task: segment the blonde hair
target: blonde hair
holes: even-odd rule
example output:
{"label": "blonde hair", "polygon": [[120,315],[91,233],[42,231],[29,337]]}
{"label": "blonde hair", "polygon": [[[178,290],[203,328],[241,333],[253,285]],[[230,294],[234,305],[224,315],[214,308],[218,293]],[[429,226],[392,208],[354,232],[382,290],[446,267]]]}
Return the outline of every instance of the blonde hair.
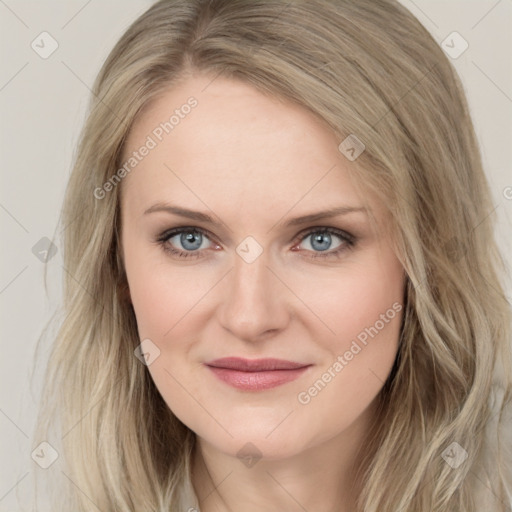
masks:
{"label": "blonde hair", "polygon": [[[506,269],[494,238],[493,206],[463,88],[452,64],[429,33],[410,12],[394,0],[164,0],[156,3],[132,24],[109,55],[94,84],[92,101],[66,192],[62,215],[64,276],[63,319],[51,351],[36,438],[61,446],[66,470],[52,474],[61,488],[54,510],[93,511],[136,510],[177,511],[177,495],[185,480],[196,435],[176,418],[164,402],[145,367],[133,354],[140,342],[121,257],[119,196],[122,182],[100,200],[93,193],[119,169],[124,143],[131,127],[148,103],[194,71],[243,80],[267,94],[300,104],[324,121],[342,142],[352,133],[366,145],[362,154],[347,166],[361,187],[377,195],[389,211],[395,247],[407,274],[405,311],[396,363],[380,394],[379,420],[375,424],[359,470],[363,484],[357,510],[368,512],[474,512],[481,506],[504,512],[511,498],[511,454],[505,450],[500,436],[512,390],[510,338],[511,312],[501,284]],[[468,457],[458,468],[447,462],[446,450],[454,447]],[[483,506],[476,500],[483,488]]]}

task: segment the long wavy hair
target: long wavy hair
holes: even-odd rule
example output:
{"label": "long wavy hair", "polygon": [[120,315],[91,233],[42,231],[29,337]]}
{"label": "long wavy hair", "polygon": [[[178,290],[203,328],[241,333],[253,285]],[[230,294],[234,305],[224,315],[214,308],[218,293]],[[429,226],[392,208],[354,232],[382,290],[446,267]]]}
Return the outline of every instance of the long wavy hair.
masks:
{"label": "long wavy hair", "polygon": [[101,198],[95,192],[117,172],[129,130],[147,105],[193,71],[241,80],[270,95],[301,105],[327,124],[341,142],[353,134],[366,146],[359,158],[346,164],[361,189],[376,194],[390,213],[394,247],[407,274],[406,297],[398,354],[393,369],[380,394],[379,420],[375,424],[359,468],[362,486],[358,501],[358,512],[472,512],[479,510],[506,511],[511,498],[511,452],[503,437],[512,392],[511,309],[503,291],[507,270],[495,240],[493,205],[463,87],[451,62],[425,28],[408,10],[394,0],[163,0],[154,4],[129,27],[107,58],[95,82],[87,119],[80,139],[61,214],[64,290],[60,321],[50,352],[35,439],[48,441],[62,457],[46,474],[57,487],[53,511],[176,511],[195,445],[195,434],[174,416],[157,390],[146,367],[133,355],[139,341],[134,310],[127,296],[127,282],[120,249],[120,182]]}

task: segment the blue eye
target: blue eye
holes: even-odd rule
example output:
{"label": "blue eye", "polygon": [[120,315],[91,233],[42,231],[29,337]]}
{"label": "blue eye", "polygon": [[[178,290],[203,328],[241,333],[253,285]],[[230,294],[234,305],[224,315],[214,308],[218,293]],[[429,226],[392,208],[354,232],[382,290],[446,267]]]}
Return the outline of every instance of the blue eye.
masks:
{"label": "blue eye", "polygon": [[[355,245],[356,239],[353,235],[338,229],[327,227],[320,228],[314,228],[309,230],[298,239],[301,243],[309,240],[309,244],[313,251],[307,251],[313,253],[307,257],[317,258],[337,258],[341,257],[342,253],[351,248]],[[333,242],[333,236],[341,241],[333,248],[332,246]]]}
{"label": "blue eye", "polygon": [[[355,246],[356,238],[352,235],[339,229],[327,227],[318,227],[310,229],[305,233],[303,233],[296,239],[296,243],[292,251],[296,251],[297,242],[301,243],[305,241],[310,240],[309,244],[311,248],[305,251],[312,254],[307,256],[313,258],[340,258],[343,252]],[[202,257],[204,250],[212,247],[203,245],[204,241],[209,240],[209,234],[201,228],[193,227],[181,227],[162,233],[155,242],[160,244],[166,252],[177,258],[195,258]],[[340,240],[334,248],[332,248],[333,241],[333,237]],[[181,245],[183,249],[177,249],[175,245]],[[215,247],[221,247],[217,244],[214,244]]]}
{"label": "blue eye", "polygon": [[191,231],[187,232],[183,231],[182,232],[172,237],[173,238],[179,237],[179,241],[182,246],[187,250],[194,251],[200,249],[203,241],[203,234],[199,232],[195,231]]}
{"label": "blue eye", "polygon": [[319,231],[312,233],[308,234],[302,241],[306,241],[310,240],[310,246],[316,251],[325,251],[332,248],[333,241],[331,233],[324,231]]}
{"label": "blue eye", "polygon": [[[198,228],[177,228],[169,232],[163,233],[158,240],[163,246],[165,250],[180,258],[195,257],[201,256],[198,253],[200,249],[206,249],[202,246],[204,241],[207,237],[206,233],[202,230]],[[178,243],[186,250],[179,250],[174,247]],[[175,238],[177,239],[173,242],[170,241]]]}

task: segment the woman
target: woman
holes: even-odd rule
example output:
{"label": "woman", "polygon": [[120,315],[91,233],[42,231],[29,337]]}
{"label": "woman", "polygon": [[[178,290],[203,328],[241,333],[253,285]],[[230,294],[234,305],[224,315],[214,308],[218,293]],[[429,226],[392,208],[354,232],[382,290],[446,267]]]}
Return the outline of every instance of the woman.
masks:
{"label": "woman", "polygon": [[[104,64],[93,90],[94,96],[63,207],[66,315],[52,351],[38,435],[63,455],[55,482],[62,489],[55,510],[144,510],[165,511],[290,510],[390,512],[509,510],[511,489],[510,450],[501,437],[511,391],[510,310],[501,285],[503,267],[493,235],[493,207],[463,89],[449,61],[432,37],[406,9],[394,1],[170,0],[157,2],[128,29]],[[59,423],[60,436],[47,433],[54,421]]]}

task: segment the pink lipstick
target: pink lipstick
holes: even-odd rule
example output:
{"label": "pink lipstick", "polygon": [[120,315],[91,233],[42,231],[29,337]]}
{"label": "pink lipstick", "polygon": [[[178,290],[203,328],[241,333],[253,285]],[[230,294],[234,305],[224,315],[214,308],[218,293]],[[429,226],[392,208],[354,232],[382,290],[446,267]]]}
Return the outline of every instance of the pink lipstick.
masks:
{"label": "pink lipstick", "polygon": [[311,364],[306,364],[283,360],[270,358],[251,360],[235,357],[230,357],[213,360],[205,364],[219,379],[236,388],[244,390],[258,391],[272,388],[294,380],[301,376]]}

